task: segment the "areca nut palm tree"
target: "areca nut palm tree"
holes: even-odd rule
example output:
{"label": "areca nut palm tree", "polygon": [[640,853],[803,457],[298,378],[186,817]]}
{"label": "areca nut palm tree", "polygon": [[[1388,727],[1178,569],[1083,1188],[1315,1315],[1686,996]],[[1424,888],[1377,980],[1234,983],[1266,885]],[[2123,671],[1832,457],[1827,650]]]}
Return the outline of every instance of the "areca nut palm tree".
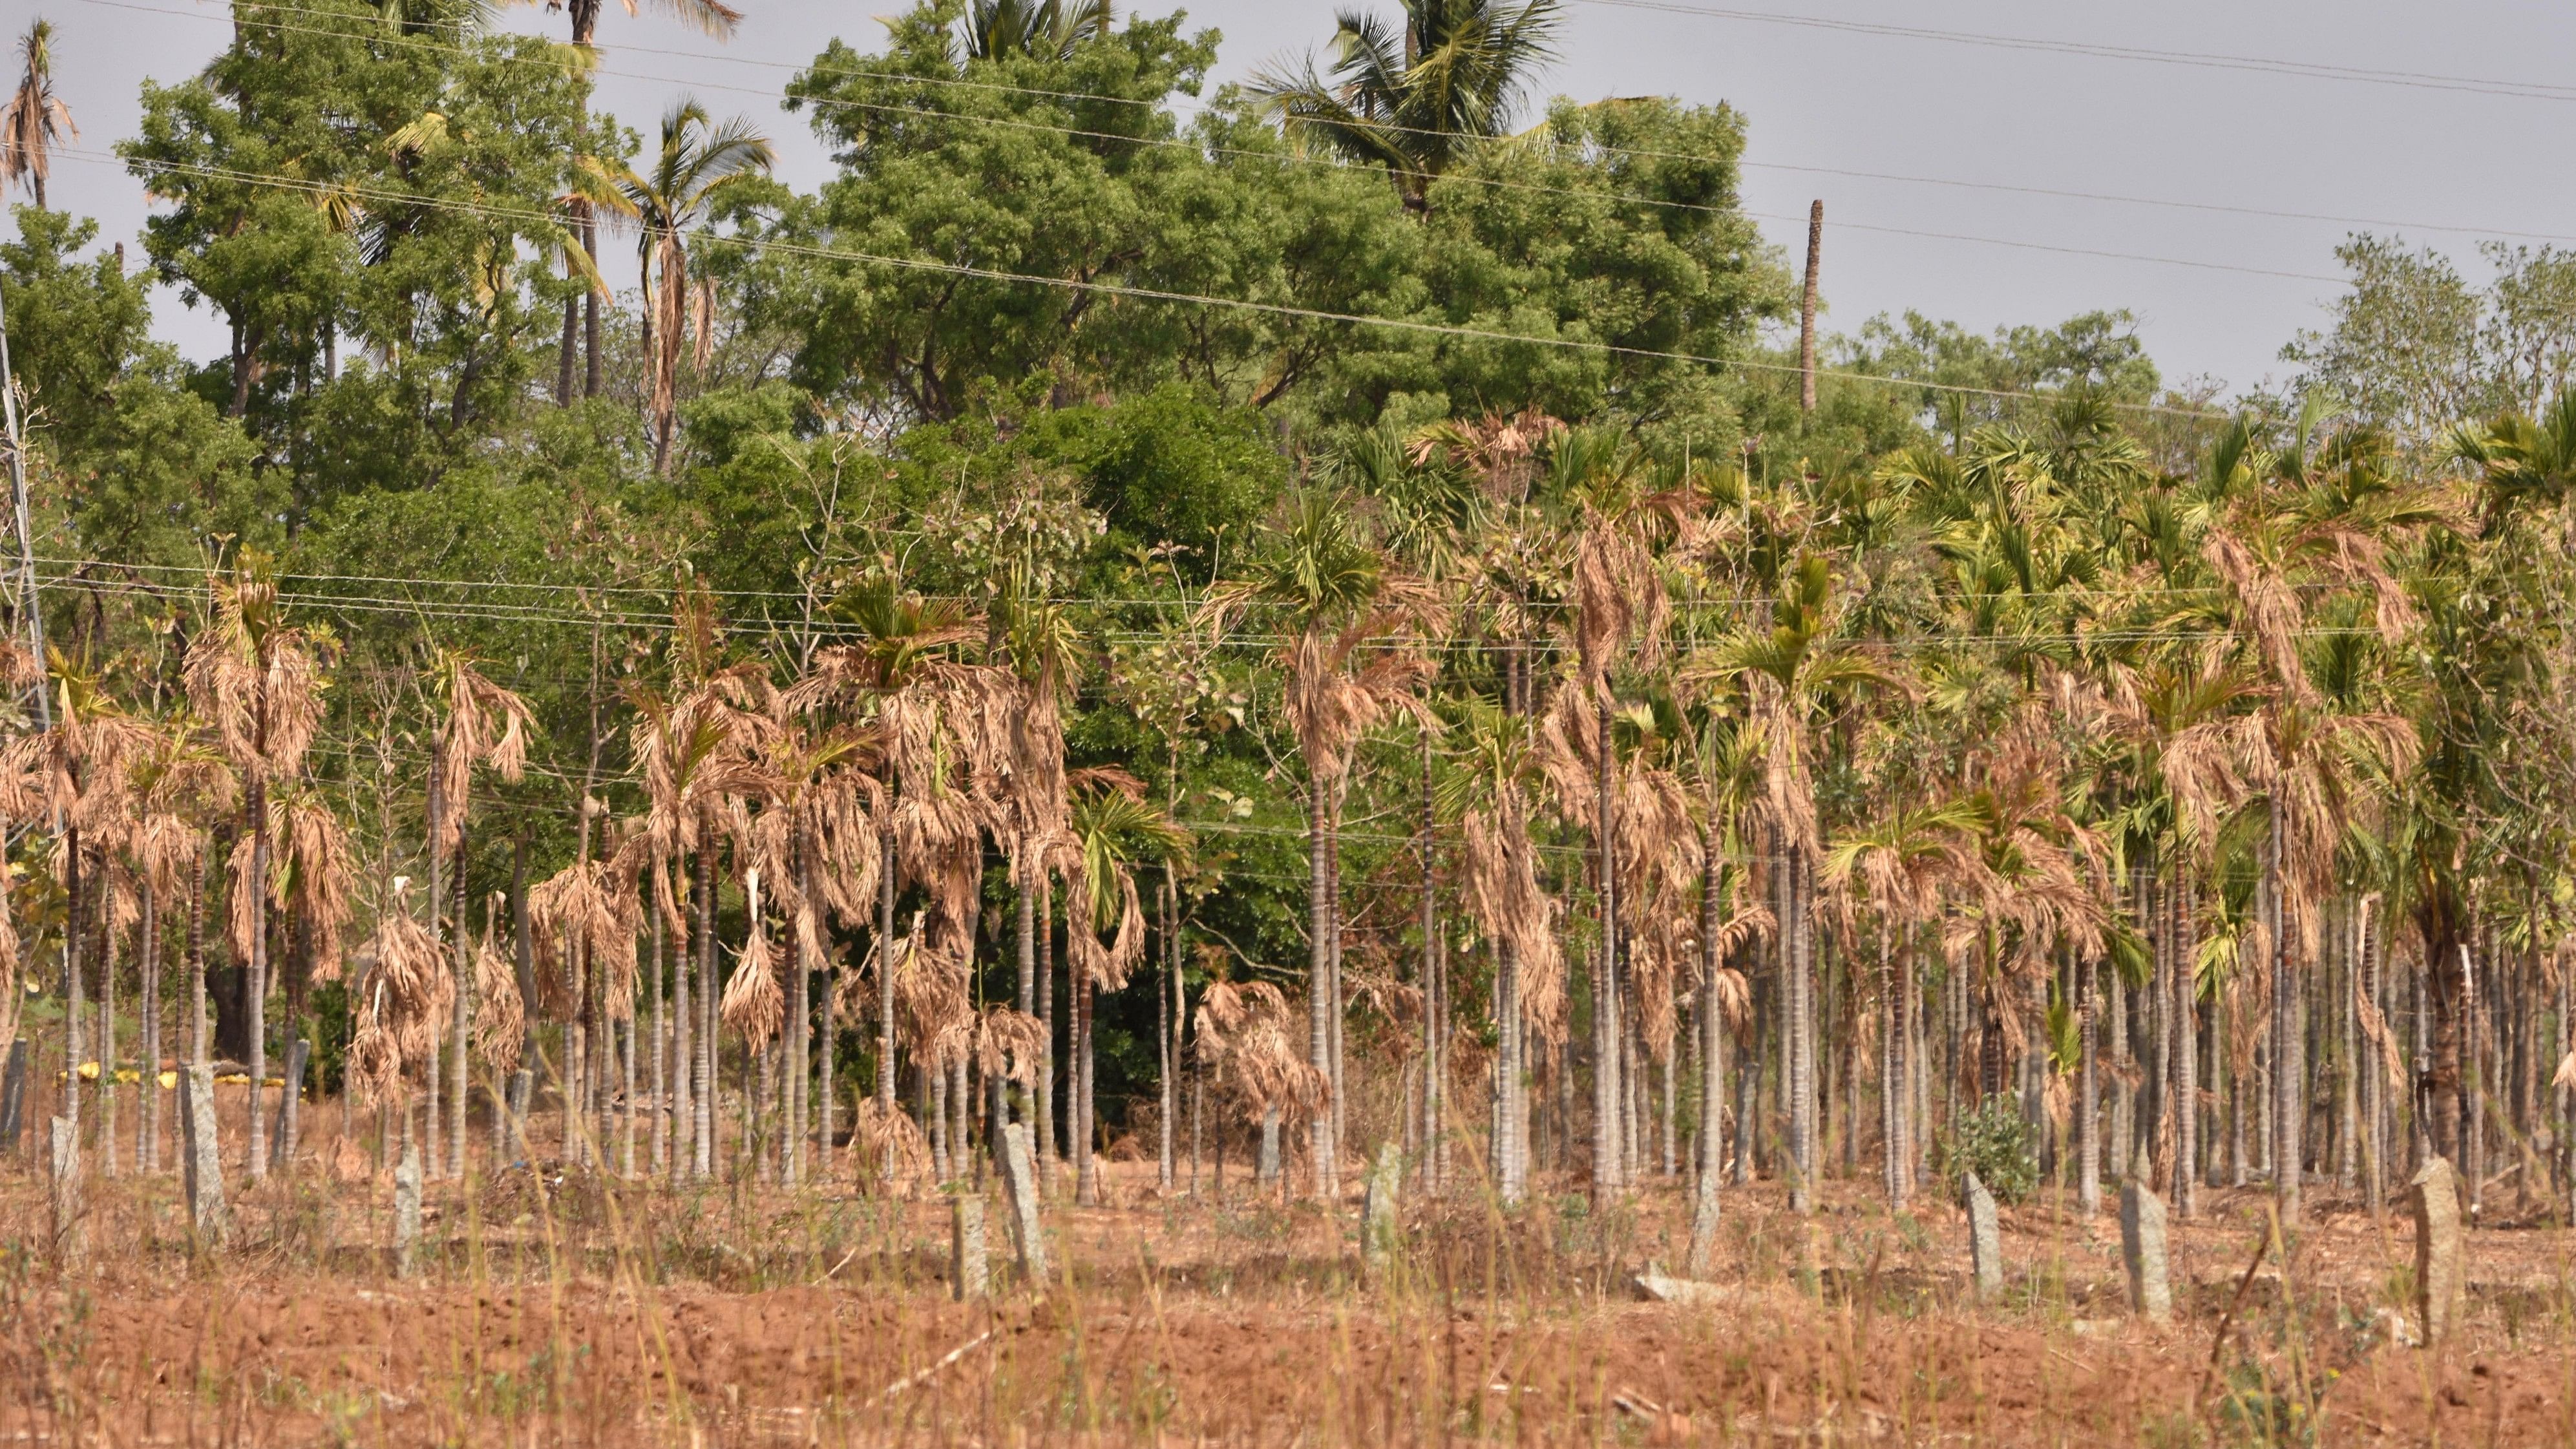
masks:
{"label": "areca nut palm tree", "polygon": [[1072,809],[1067,847],[1069,887],[1067,944],[1074,992],[1073,1017],[1076,1058],[1071,1065],[1075,1085],[1072,1133],[1078,1203],[1089,1208],[1100,1205],[1098,1169],[1092,1142],[1096,1132],[1096,1045],[1094,999],[1098,991],[1120,989],[1144,955],[1146,928],[1134,874],[1135,866],[1148,859],[1171,861],[1187,854],[1188,836],[1161,810],[1147,801],[1141,784],[1121,772],[1086,771]]}
{"label": "areca nut palm tree", "polygon": [[232,863],[230,923],[236,954],[247,965],[246,1010],[250,1057],[249,1173],[255,1180],[267,1175],[266,1122],[258,1107],[266,1068],[265,999],[269,981],[268,925],[271,870],[270,789],[299,776],[322,714],[323,681],[314,638],[285,618],[273,569],[265,556],[246,554],[233,569],[210,573],[211,612],[186,657],[186,685],[192,708],[213,728],[216,741],[243,781],[243,832]]}
{"label": "areca nut palm tree", "polygon": [[[1393,629],[1429,623],[1437,611],[1433,598],[1393,568],[1356,519],[1347,499],[1318,489],[1304,489],[1286,499],[1269,544],[1246,575],[1214,591],[1203,615],[1217,632],[1244,605],[1263,604],[1284,612],[1292,634],[1280,660],[1287,668],[1285,711],[1308,774],[1309,1019],[1312,1062],[1337,1086],[1339,906],[1335,862],[1338,808],[1359,739],[1392,707],[1417,704],[1413,691],[1426,667],[1419,651],[1385,642]],[[1308,1123],[1315,1191],[1328,1199],[1338,1193],[1337,1097]]]}
{"label": "areca nut palm tree", "polygon": [[462,1177],[466,1155],[474,972],[466,911],[465,849],[473,769],[480,764],[506,782],[516,783],[523,771],[533,715],[522,697],[484,677],[470,653],[435,647],[431,660],[431,682],[443,717],[438,729],[427,794],[430,928],[434,940],[442,940],[439,911],[453,897],[452,945],[456,988],[448,1051],[449,1171]]}
{"label": "areca nut palm tree", "polygon": [[1384,168],[1407,209],[1427,212],[1431,185],[1479,142],[1505,134],[1538,66],[1554,58],[1552,43],[1562,15],[1555,0],[1401,0],[1401,18],[1393,23],[1357,9],[1338,12],[1329,71],[1319,71],[1311,54],[1301,70],[1267,70],[1255,78],[1255,91],[1277,112],[1290,137],[1356,164]]}
{"label": "areca nut palm tree", "polygon": [[1713,679],[1733,681],[1743,692],[1763,769],[1757,807],[1768,838],[1788,1026],[1783,1055],[1788,1134],[1793,1173],[1791,1200],[1796,1211],[1812,1211],[1816,1165],[1815,1034],[1812,962],[1814,873],[1823,849],[1808,742],[1841,698],[1858,689],[1902,687],[1903,681],[1844,631],[1826,556],[1810,549],[1784,575],[1768,629],[1755,625],[1711,649],[1692,669]]}

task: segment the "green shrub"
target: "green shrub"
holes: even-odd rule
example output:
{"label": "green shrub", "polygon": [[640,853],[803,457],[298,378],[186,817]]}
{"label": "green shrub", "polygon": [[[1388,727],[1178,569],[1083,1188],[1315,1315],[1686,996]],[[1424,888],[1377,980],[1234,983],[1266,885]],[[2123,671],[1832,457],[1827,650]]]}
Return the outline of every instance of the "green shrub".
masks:
{"label": "green shrub", "polygon": [[1955,1119],[1942,1145],[1942,1170],[1955,1196],[1964,1192],[1964,1174],[1973,1170],[1999,1202],[2017,1203],[2029,1197],[2039,1184],[2038,1131],[2022,1117],[2017,1104],[2009,1095],[1998,1094],[1973,1111]]}

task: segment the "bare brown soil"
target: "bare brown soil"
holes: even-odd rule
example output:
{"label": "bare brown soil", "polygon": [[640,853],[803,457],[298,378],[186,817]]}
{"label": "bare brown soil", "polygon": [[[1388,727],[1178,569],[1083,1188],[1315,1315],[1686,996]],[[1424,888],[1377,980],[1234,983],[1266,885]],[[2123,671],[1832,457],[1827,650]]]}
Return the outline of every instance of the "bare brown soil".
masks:
{"label": "bare brown soil", "polygon": [[1315,1205],[1156,1194],[1150,1165],[1117,1164],[1105,1210],[1049,1209],[1067,1271],[1041,1291],[1012,1282],[996,1210],[997,1297],[985,1304],[948,1300],[944,1205],[828,1190],[644,1186],[549,1169],[433,1186],[420,1274],[392,1276],[389,1188],[362,1154],[335,1174],[327,1141],[290,1177],[242,1195],[237,1242],[219,1254],[191,1249],[174,1178],[93,1181],[86,1256],[66,1263],[48,1249],[43,1177],[0,1162],[0,1441],[104,1444],[1395,1443],[2576,1444],[2576,1240],[2555,1227],[2491,1227],[2473,1234],[2469,1324],[2433,1352],[2393,1345],[2389,1316],[2407,1297],[2412,1238],[2326,1193],[2287,1256],[2263,1255],[2263,1197],[2221,1192],[2199,1222],[2176,1226],[2178,1321],[2166,1328],[2133,1323],[2122,1301],[2116,1224],[2041,1205],[2008,1214],[2009,1292],[1997,1305],[1967,1302],[1963,1223],[1939,1203],[1894,1218],[1859,1184],[1841,1184],[1809,1227],[1767,1186],[1729,1192],[1719,1306],[1640,1302],[1633,1275],[1682,1256],[1680,1189],[1654,1184],[1628,1208],[1597,1215],[1564,1190],[1505,1216],[1467,1190],[1409,1211],[1403,1248],[1383,1273],[1361,1271],[1354,1200],[1330,1215]]}

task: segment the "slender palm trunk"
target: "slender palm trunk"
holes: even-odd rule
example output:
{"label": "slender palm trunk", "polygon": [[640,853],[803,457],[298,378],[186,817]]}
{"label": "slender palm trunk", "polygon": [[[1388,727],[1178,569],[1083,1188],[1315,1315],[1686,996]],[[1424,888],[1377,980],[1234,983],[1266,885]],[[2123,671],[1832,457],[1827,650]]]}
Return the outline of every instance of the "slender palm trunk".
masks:
{"label": "slender palm trunk", "polygon": [[1087,971],[1075,970],[1072,981],[1075,1043],[1073,1124],[1075,1139],[1072,1145],[1076,1174],[1077,1205],[1096,1208],[1100,1203],[1097,1164],[1093,1141],[1096,1135],[1094,1085],[1095,1044],[1094,1039],[1094,985]]}
{"label": "slender palm trunk", "polygon": [[[801,1182],[804,1167],[811,1012],[809,972],[811,965],[804,957],[804,935],[791,918],[787,932],[786,963],[789,982],[785,1037],[780,1064],[780,1093],[785,1102],[779,1152],[780,1182],[792,1188]],[[817,888],[800,833],[793,854],[799,889],[809,901]]]}
{"label": "slender palm trunk", "polygon": [[[1332,924],[1329,785],[1320,778],[1311,782],[1309,806],[1310,1064],[1329,1083],[1333,1069],[1331,1017],[1337,1003],[1332,968]],[[1319,1103],[1308,1125],[1315,1193],[1329,1203],[1337,1196],[1336,1148],[1332,1107]],[[1082,1041],[1087,992],[1076,983],[1076,1039]],[[1088,1147],[1076,1148],[1088,1174]]]}
{"label": "slender palm trunk", "polygon": [[148,877],[140,885],[139,960],[140,979],[141,1077],[136,1163],[140,1172],[156,1173],[160,1164],[159,1144],[161,1105],[157,1082],[162,1040],[159,924],[155,891]]}
{"label": "slender palm trunk", "polygon": [[2173,1191],[2178,1218],[2189,1219],[2197,1213],[2200,1174],[2199,1029],[2196,943],[2193,938],[2192,881],[2178,851],[2169,898],[2173,940],[2168,1009],[2173,1019],[2174,1053],[2173,1083],[2167,1093],[2171,1103],[2174,1144]]}
{"label": "slender palm trunk", "polygon": [[1055,1084],[1058,1076],[1055,1067],[1056,1024],[1054,1005],[1054,915],[1052,907],[1052,878],[1042,873],[1037,886],[1035,998],[1035,1014],[1042,1025],[1046,1046],[1037,1063],[1035,1156],[1041,1177],[1048,1177],[1059,1158],[1056,1128]]}
{"label": "slender palm trunk", "polygon": [[1599,947],[1594,971],[1595,1117],[1593,1148],[1593,1181],[1596,1199],[1614,1194],[1623,1186],[1623,1093],[1620,1069],[1622,1022],[1619,986],[1619,921],[1616,848],[1615,767],[1611,712],[1607,698],[1595,698],[1598,736],[1594,838],[1600,908]]}
{"label": "slender palm trunk", "polygon": [[2286,853],[2286,825],[2276,809],[2273,830],[2269,833],[2265,863],[2273,941],[2271,1064],[2274,1115],[2271,1122],[2272,1160],[2276,1201],[2282,1222],[2293,1227],[2300,1221],[2302,1191],[2305,1084],[2301,1061],[2304,1043],[2300,996],[2288,936],[2292,923],[2284,893],[2283,863]]}
{"label": "slender palm trunk", "polygon": [[1180,955],[1179,951],[1177,889],[1167,868],[1158,903],[1162,926],[1163,968],[1157,979],[1157,1023],[1159,1112],[1158,1135],[1158,1188],[1168,1193],[1174,1185],[1175,1055],[1176,1040],[1174,1010],[1178,1000]]}
{"label": "slender palm trunk", "polygon": [[81,1083],[80,1068],[86,1055],[84,1044],[87,988],[84,981],[81,943],[86,915],[87,874],[83,867],[81,833],[76,825],[65,829],[65,907],[64,930],[65,1071],[61,1113],[73,1126],[75,1145],[80,1117]]}
{"label": "slender palm trunk", "polygon": [[653,1106],[649,1135],[650,1170],[657,1176],[667,1171],[670,1159],[669,1078],[666,1072],[669,1021],[666,1012],[666,969],[668,961],[668,925],[658,900],[651,899],[661,890],[667,865],[657,850],[649,866],[655,877],[647,895],[652,919],[651,953],[648,964],[651,1053],[649,1084]]}
{"label": "slender palm trunk", "polygon": [[[881,1127],[891,1122],[896,1109],[894,1046],[894,941],[896,837],[891,821],[881,826],[881,860],[877,939],[878,971],[877,991],[879,1012],[875,1088]],[[887,1156],[886,1177],[892,1178],[892,1155]]]}
{"label": "slender palm trunk", "polygon": [[[250,1156],[246,1167],[251,1180],[263,1180],[267,1174],[267,1126],[260,1105],[267,1063],[265,1010],[268,972],[268,902],[269,845],[266,816],[267,790],[263,774],[254,768],[247,796],[252,840],[250,959],[246,983],[248,1046],[251,1060],[248,1087]],[[262,751],[265,746],[263,709]]]}
{"label": "slender palm trunk", "polygon": [[190,1013],[190,1066],[209,1067],[211,1042],[206,979],[205,942],[205,913],[211,843],[201,842],[196,856],[194,889],[190,893],[186,932],[186,963],[189,979]]}
{"label": "slender palm trunk", "polygon": [[1499,1193],[1506,1206],[1519,1203],[1526,1194],[1527,1152],[1522,1085],[1525,1075],[1525,1034],[1518,1000],[1517,957],[1508,938],[1494,939],[1495,971],[1494,1008],[1498,1041],[1493,1077],[1494,1159],[1498,1165]]}
{"label": "slender palm trunk", "polygon": [[1723,965],[1718,946],[1723,914],[1721,840],[1713,817],[1702,829],[1703,875],[1700,908],[1700,986],[1696,1022],[1699,1033],[1700,1105],[1696,1152],[1697,1172],[1687,1269],[1694,1277],[1708,1272],[1722,1213],[1725,1024],[1718,983]]}
{"label": "slender palm trunk", "polygon": [[116,1068],[115,980],[118,951],[112,896],[102,901],[99,991],[97,1001],[98,1118],[97,1133],[102,1174],[112,1177],[119,1174]]}
{"label": "slender palm trunk", "polygon": [[449,1091],[451,1120],[449,1161],[451,1173],[461,1180],[467,1173],[470,1084],[469,1048],[475,973],[467,928],[468,912],[465,829],[470,776],[453,805],[458,825],[451,863],[451,922],[453,967],[456,985],[450,1035]]}
{"label": "slender palm trunk", "polygon": [[1421,825],[1418,849],[1421,874],[1419,982],[1423,1005],[1422,1077],[1420,1135],[1423,1148],[1419,1177],[1425,1190],[1436,1190],[1440,1183],[1440,1153],[1437,1145],[1442,1138],[1443,1036],[1447,1009],[1438,967],[1440,926],[1437,905],[1434,774],[1430,737],[1426,729],[1421,738]]}
{"label": "slender palm trunk", "polygon": [[697,1059],[693,1065],[696,1088],[692,1175],[702,1180],[713,1176],[716,1141],[716,1009],[719,990],[715,944],[715,831],[711,811],[701,821],[700,846],[696,856],[697,879],[698,1019],[695,1025]]}
{"label": "slender palm trunk", "polygon": [[675,1186],[687,1176],[696,1153],[693,1145],[696,1125],[693,1085],[695,1007],[691,980],[697,953],[699,887],[690,873],[690,861],[684,857],[670,862],[684,888],[679,900],[680,931],[672,961],[671,1015],[669,1076],[671,1137],[668,1171]]}
{"label": "slender palm trunk", "polygon": [[2096,980],[2099,964],[2078,958],[2073,963],[2077,1002],[2078,1074],[2075,1122],[2079,1210],[2088,1216],[2099,1212],[2101,1200],[2101,1160],[2098,1055],[2096,1044]]}
{"label": "slender palm trunk", "polygon": [[1817,1162],[1815,1065],[1817,1043],[1812,925],[1808,917],[1809,869],[1800,847],[1784,840],[1779,867],[1786,876],[1785,893],[1789,907],[1780,929],[1788,944],[1786,988],[1790,1005],[1786,1050],[1787,1068],[1784,1088],[1792,1158],[1790,1199],[1793,1212],[1808,1213],[1814,1211]]}

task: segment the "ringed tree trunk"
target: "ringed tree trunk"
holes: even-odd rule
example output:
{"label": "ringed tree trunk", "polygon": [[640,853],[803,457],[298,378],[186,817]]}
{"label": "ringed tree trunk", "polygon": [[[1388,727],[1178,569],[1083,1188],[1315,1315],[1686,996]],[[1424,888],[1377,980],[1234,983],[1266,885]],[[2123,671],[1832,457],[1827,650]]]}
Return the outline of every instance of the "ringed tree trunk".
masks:
{"label": "ringed tree trunk", "polygon": [[1725,1032],[1724,1012],[1718,986],[1722,963],[1718,948],[1721,925],[1723,872],[1718,835],[1713,824],[1703,829],[1703,876],[1700,909],[1701,980],[1698,1016],[1701,1109],[1697,1135],[1697,1169],[1687,1270],[1694,1277],[1708,1273],[1721,1220]]}
{"label": "ringed tree trunk", "polygon": [[81,833],[76,825],[65,828],[66,910],[64,929],[65,1011],[65,1072],[61,1114],[73,1125],[75,1145],[80,1118],[80,1069],[85,1052],[86,989],[80,948],[85,918],[86,884],[82,861]]}
{"label": "ringed tree trunk", "polygon": [[691,1176],[703,1180],[713,1176],[716,1129],[715,1100],[718,1088],[715,1072],[717,1054],[715,1009],[720,985],[716,971],[714,821],[703,817],[696,863],[698,882],[697,962],[699,1019],[695,1024],[696,1037],[694,1138]]}
{"label": "ringed tree trunk", "polygon": [[2174,1079],[2164,1093],[2173,1114],[2174,1162],[2172,1185],[2177,1215],[2187,1220],[2196,1215],[2200,1173],[2199,1032],[2196,943],[2194,936],[2191,877],[2178,851],[2169,898],[2173,941],[2169,1009],[2173,1019],[2174,1049]]}
{"label": "ringed tree trunk", "polygon": [[2304,1036],[2289,935],[2293,922],[2284,893],[2285,823],[2277,811],[2267,841],[2265,863],[2272,928],[2272,981],[2271,1084],[2273,1088],[2272,1157],[2276,1203],[2283,1225],[2294,1226],[2300,1222],[2302,1189],[2305,1085],[2301,1061]]}
{"label": "ringed tree trunk", "polygon": [[2098,1061],[2095,1039],[2096,1025],[2096,978],[2101,964],[2078,959],[2073,963],[2076,989],[2079,1060],[2075,1120],[2079,1211],[2089,1216],[2099,1213],[2101,1203],[2101,1160]]}
{"label": "ringed tree trunk", "polygon": [[1517,958],[1508,938],[1494,938],[1495,974],[1494,1004],[1498,1041],[1493,1073],[1493,1160],[1498,1164],[1499,1192],[1505,1205],[1517,1205],[1526,1195],[1526,1138],[1521,1084],[1525,1073],[1525,1028],[1520,1019]]}
{"label": "ringed tree trunk", "polygon": [[156,1082],[162,1043],[159,930],[156,895],[148,875],[140,883],[139,962],[142,1087],[140,1094],[136,1164],[146,1174],[158,1171],[161,1102]]}
{"label": "ringed tree trunk", "polygon": [[1593,976],[1595,1062],[1593,1180],[1596,1200],[1618,1191],[1624,1183],[1622,1119],[1625,1103],[1620,1064],[1623,1023],[1619,986],[1619,918],[1615,840],[1614,755],[1611,712],[1607,698],[1595,698],[1598,745],[1594,837],[1600,908],[1600,943]]}
{"label": "ringed tree trunk", "polygon": [[1812,925],[1809,918],[1812,883],[1808,864],[1797,844],[1785,842],[1781,860],[1789,911],[1780,928],[1789,942],[1787,987],[1790,1023],[1786,1048],[1786,1090],[1792,1154],[1791,1207],[1794,1212],[1811,1213],[1815,1205],[1817,1101],[1815,1075],[1817,1034]]}
{"label": "ringed tree trunk", "polygon": [[671,966],[671,1022],[668,1045],[670,1135],[668,1167],[671,1182],[676,1185],[686,1177],[693,1157],[692,1144],[696,1121],[692,1085],[694,1003],[692,984],[698,929],[698,889],[685,856],[668,862],[685,891],[679,898],[679,931]]}
{"label": "ringed tree trunk", "polygon": [[[250,960],[245,992],[249,1055],[249,1177],[256,1182],[267,1177],[267,1128],[260,1106],[266,1068],[265,1011],[268,969],[268,935],[267,883],[269,867],[269,847],[266,816],[266,782],[262,773],[254,769],[247,794],[252,840]],[[265,749],[264,717],[261,749]]]}
{"label": "ringed tree trunk", "polygon": [[[1328,781],[1310,780],[1309,819],[1309,900],[1310,954],[1309,987],[1310,1063],[1325,1082],[1332,1081],[1332,1016],[1337,996],[1332,976],[1331,823]],[[1308,1122],[1314,1192],[1328,1203],[1338,1196],[1332,1105],[1328,1102],[1318,1104]],[[1076,1040],[1084,1043],[1089,993],[1078,980],[1075,984]],[[1088,1145],[1076,1148],[1088,1176]]]}
{"label": "ringed tree trunk", "polygon": [[[878,909],[878,1018],[875,1090],[881,1125],[890,1121],[897,1110],[894,1050],[894,1000],[893,996],[896,834],[890,821],[880,828],[882,860]],[[885,1165],[885,1177],[891,1181],[893,1158],[889,1153]]]}

